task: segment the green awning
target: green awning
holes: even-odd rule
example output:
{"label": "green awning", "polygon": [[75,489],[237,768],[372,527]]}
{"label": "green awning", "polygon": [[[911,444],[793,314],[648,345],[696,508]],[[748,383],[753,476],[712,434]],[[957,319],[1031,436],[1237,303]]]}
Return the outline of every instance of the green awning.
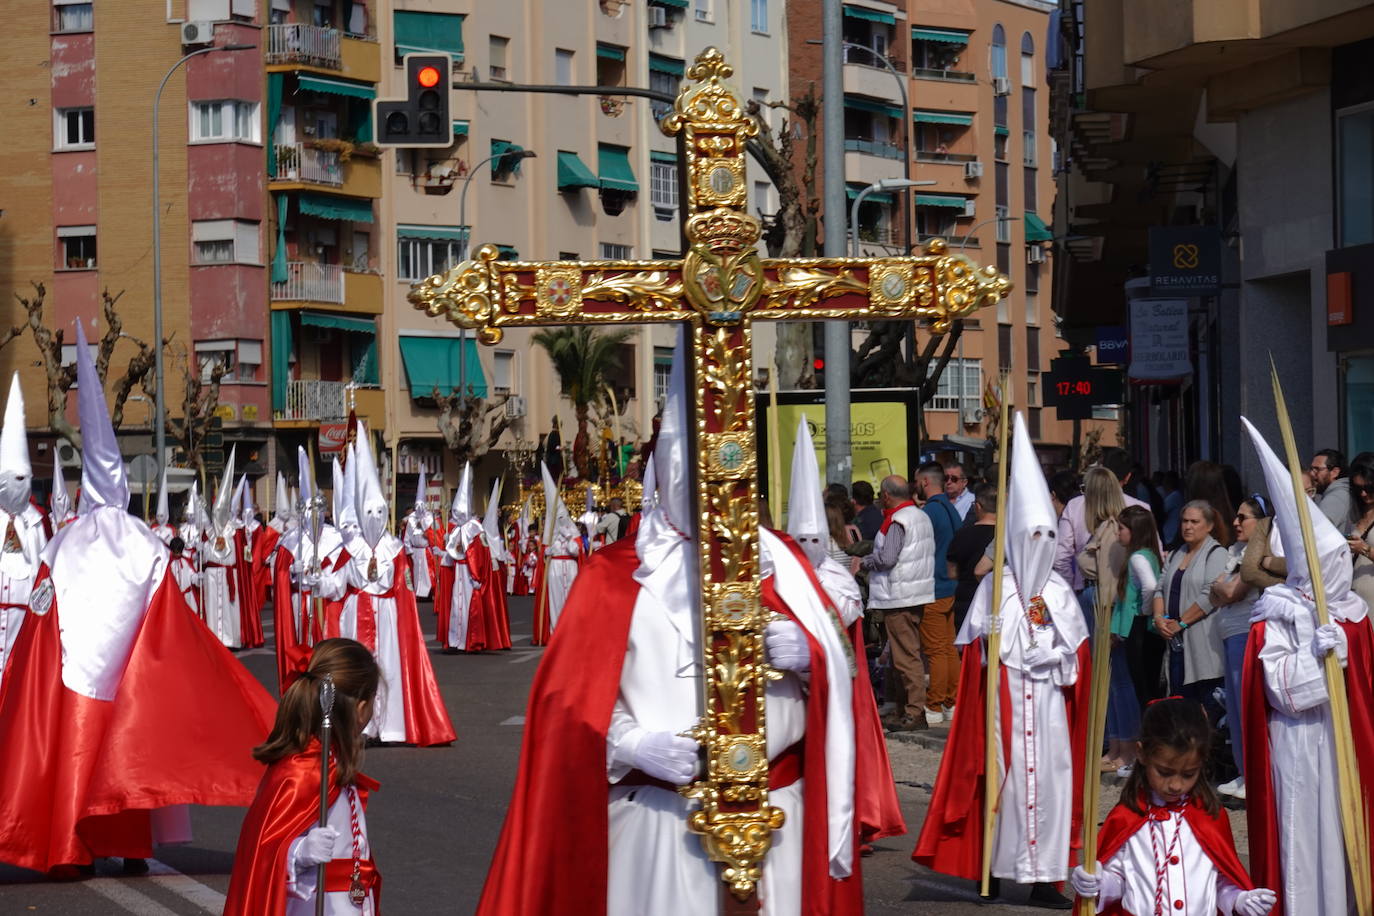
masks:
{"label": "green awning", "polygon": [[396,53],[402,55],[409,53],[448,53],[456,63],[464,60],[464,48],[462,31],[464,15],[458,14],[395,10],[393,14],[394,38]]}
{"label": "green awning", "polygon": [[[868,194],[864,198],[864,203],[873,203],[890,204],[894,202],[894,197],[892,193],[884,191],[876,191]],[[856,199],[863,188],[852,185],[846,187],[847,198],[852,201]]]}
{"label": "green awning", "polygon": [[290,366],[293,349],[293,337],[290,311],[284,310],[270,311],[271,345],[272,362],[271,367],[271,394],[273,411],[285,410],[287,385],[290,375]]}
{"label": "green awning", "polygon": [[637,193],[639,188],[628,158],[629,148],[605,144],[600,144],[598,148],[598,164],[599,184],[602,189],[633,193]]}
{"label": "green awning", "polygon": [[894,118],[899,118],[903,116],[901,108],[888,103],[846,94],[844,98],[844,107],[884,115]]}
{"label": "green awning", "polygon": [[649,70],[672,75],[681,78],[685,72],[685,61],[660,55],[650,52],[649,57]]}
{"label": "green awning", "polygon": [[[511,154],[524,152],[524,148],[512,142],[493,139],[490,146],[490,155],[494,157],[501,157]],[[522,158],[513,158],[507,159],[497,159],[492,162],[492,168],[494,172],[505,171],[515,175],[520,173]]]}
{"label": "green awning", "polygon": [[308,91],[372,100],[377,96],[373,86],[350,82],[343,80],[300,74],[298,78],[299,90]]}
{"label": "green awning", "polygon": [[409,383],[411,398],[426,398],[431,396],[436,388],[444,395],[450,394],[459,388],[463,380],[459,370],[460,352],[462,353],[468,393],[485,398],[489,392],[479,359],[477,343],[474,338],[462,339],[455,337],[422,337],[401,335],[399,341],[402,361]]}
{"label": "green awning", "polygon": [[502,244],[496,244],[499,254],[499,260],[519,260],[519,252],[514,246]]}
{"label": "green awning", "polygon": [[299,197],[299,213],[327,219],[370,223],[374,222],[372,200],[308,193],[302,193]]}
{"label": "green awning", "polygon": [[576,152],[559,150],[558,155],[558,187],[560,191],[570,190],[574,191],[584,188],[596,188],[601,186],[597,176],[581,161]]}
{"label": "green awning", "polygon": [[1025,212],[1024,216],[1025,238],[1026,242],[1035,242],[1052,241],[1054,237],[1052,232],[1042,219],[1032,212]]}
{"label": "green awning", "polygon": [[650,156],[651,161],[659,163],[677,165],[679,161],[678,157],[675,153],[658,151],[651,151]]}
{"label": "green awning", "polygon": [[997,125],[994,129],[994,135],[1004,137],[1009,136],[1009,129],[1003,125]]}
{"label": "green awning", "polygon": [[397,224],[397,238],[402,239],[416,239],[461,242],[465,241],[468,233],[466,227],[456,226],[445,226],[406,224]]}
{"label": "green awning", "polygon": [[924,27],[912,27],[912,40],[940,42],[954,44],[965,45],[969,44],[970,34],[966,31]]}
{"label": "green awning", "polygon": [[967,198],[959,196],[924,194],[918,194],[915,201],[917,206],[923,206],[965,209]]}
{"label": "green awning", "polygon": [[465,120],[454,120],[452,123],[453,133],[455,137],[468,135],[469,131],[469,122]]}
{"label": "green awning", "polygon": [[626,57],[626,48],[602,42],[598,42],[596,47],[597,57],[615,61],[624,62]]}
{"label": "green awning", "polygon": [[973,122],[973,114],[968,114],[938,111],[919,110],[914,112],[913,119],[916,123],[926,123],[971,126]]}
{"label": "green awning", "polygon": [[648,0],[649,5],[654,5],[679,8],[684,10],[688,8],[688,0]]}
{"label": "green awning", "polygon": [[342,330],[348,332],[375,335],[376,331],[375,321],[372,317],[365,318],[321,312],[303,311],[300,314],[301,325]]}
{"label": "green awning", "polygon": [[851,18],[891,25],[895,24],[895,16],[889,13],[851,5],[845,3],[843,10],[843,15]]}

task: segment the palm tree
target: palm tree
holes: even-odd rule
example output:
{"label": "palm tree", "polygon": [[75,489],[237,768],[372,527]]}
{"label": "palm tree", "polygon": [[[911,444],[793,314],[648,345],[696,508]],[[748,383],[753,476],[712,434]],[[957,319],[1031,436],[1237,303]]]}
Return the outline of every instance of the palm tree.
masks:
{"label": "palm tree", "polygon": [[588,422],[591,406],[603,404],[610,373],[620,367],[619,348],[633,335],[631,330],[600,331],[587,325],[568,325],[539,331],[532,335],[532,340],[546,351],[559,377],[562,394],[573,402],[578,425],[573,452],[573,461],[580,478],[588,475],[589,443]]}

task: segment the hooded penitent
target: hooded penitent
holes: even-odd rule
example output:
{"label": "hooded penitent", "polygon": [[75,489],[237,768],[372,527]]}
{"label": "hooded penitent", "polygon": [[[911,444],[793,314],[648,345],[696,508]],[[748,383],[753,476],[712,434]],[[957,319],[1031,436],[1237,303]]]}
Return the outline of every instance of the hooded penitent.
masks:
{"label": "hooded penitent", "polygon": [[1056,552],[1057,520],[1044,475],[1027,431],[1022,413],[1018,411],[1014,418],[1011,462],[1007,506],[1006,538],[1008,563],[1019,591],[1027,600],[1042,593],[1052,571]]}
{"label": "hooded penitent", "polygon": [[158,499],[154,519],[158,526],[165,526],[169,524],[170,516],[168,500],[167,477],[167,468],[164,464],[160,478]]}
{"label": "hooded penitent", "polygon": [[72,514],[72,503],[67,491],[58,450],[53,449],[53,486],[49,501],[49,507],[54,527],[59,527],[65,523]]}
{"label": "hooded penitent", "polygon": [[808,420],[803,416],[799,422],[792,463],[787,515],[787,531],[799,545],[813,566],[818,568],[828,555],[829,531],[819,481],[819,472]]}
{"label": "hooded penitent", "polygon": [[360,422],[357,428],[354,460],[349,462],[349,469],[357,468],[356,485],[356,504],[361,534],[368,546],[375,549],[386,530],[388,519],[388,508],[370,445],[370,440],[364,425]]}
{"label": "hooded penitent", "polygon": [[494,482],[484,516],[483,525],[489,548],[497,561],[502,562],[507,560],[504,544],[500,529],[500,497],[502,486],[501,480],[498,476]]}
{"label": "hooded penitent", "polygon": [[292,504],[290,492],[283,472],[277,471],[274,496],[275,504],[274,516],[284,524],[290,521],[294,516],[294,508]]}
{"label": "hooded penitent", "polygon": [[345,539],[358,530],[359,524],[355,502],[356,488],[356,466],[352,455],[353,447],[351,443],[346,449],[347,462],[343,466],[336,458],[333,467],[333,507],[334,523]]}
{"label": "hooded penitent", "polygon": [[427,493],[428,482],[425,468],[421,467],[419,471],[414,507],[415,519],[420,528],[426,530],[433,526],[433,514],[428,506]]}
{"label": "hooded penitent", "polygon": [[246,472],[240,478],[238,485],[235,491],[235,502],[238,506],[240,514],[239,520],[245,527],[253,524],[255,513],[252,492],[247,479]]}
{"label": "hooded penitent", "polygon": [[235,487],[234,482],[234,474],[236,458],[236,446],[233,446],[219,483],[211,513],[211,523],[217,537],[228,537],[232,532]]}
{"label": "hooded penitent", "polygon": [[17,515],[29,505],[32,475],[26,438],[24,404],[17,371],[13,377],[5,412],[3,427],[0,431],[0,508],[12,515]]}
{"label": "hooded penitent", "polygon": [[460,525],[472,517],[473,510],[472,499],[472,471],[470,463],[465,463],[459,486],[455,494],[450,510],[450,519],[456,525]]}

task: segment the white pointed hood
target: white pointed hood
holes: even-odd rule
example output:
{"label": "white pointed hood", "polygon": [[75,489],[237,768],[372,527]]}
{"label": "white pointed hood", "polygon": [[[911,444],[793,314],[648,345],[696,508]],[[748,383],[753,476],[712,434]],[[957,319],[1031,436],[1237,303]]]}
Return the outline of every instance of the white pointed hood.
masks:
{"label": "white pointed hood", "polygon": [[12,515],[20,514],[28,505],[31,493],[32,471],[30,464],[26,434],[24,405],[18,372],[15,371],[6,405],[3,426],[0,430],[0,507]]}
{"label": "white pointed hood", "polygon": [[471,462],[465,463],[459,486],[455,494],[450,510],[450,516],[452,521],[457,524],[461,524],[473,516],[473,506],[472,493],[473,487]]}
{"label": "white pointed hood", "polygon": [[82,435],[82,460],[81,511],[83,515],[103,506],[112,506],[124,511],[128,509],[129,497],[127,473],[109,415],[102,384],[95,368],[81,322],[76,323],[76,355],[79,423]]}
{"label": "white pointed hood", "polygon": [[522,549],[529,536],[530,529],[532,521],[532,497],[527,497],[523,505],[517,522],[520,541],[520,546]]}
{"label": "white pointed hood", "polygon": [[313,472],[307,451],[304,447],[298,445],[297,464],[297,499],[296,504],[304,516],[308,516],[310,502],[315,496],[313,485]]}
{"label": "white pointed hood", "polygon": [[541,461],[541,471],[545,500],[545,506],[543,530],[543,542],[546,546],[551,544],[554,534],[563,518],[571,519],[563,503],[557,486],[546,464]]}
{"label": "white pointed hood", "polygon": [[254,510],[252,492],[248,485],[246,472],[241,475],[234,494],[234,503],[239,509],[239,520],[245,527],[253,522]]}
{"label": "white pointed hood", "polygon": [[167,484],[168,469],[165,464],[161,473],[159,485],[159,493],[154,518],[158,526],[167,526],[170,520],[169,503]]}
{"label": "white pointed hood", "polygon": [[183,512],[183,522],[198,528],[200,523],[200,512],[198,486],[198,481],[193,480]]}
{"label": "white pointed hood", "polygon": [[236,446],[233,446],[220,480],[210,515],[211,524],[218,534],[224,534],[232,524],[234,508],[233,498],[235,490],[234,475],[236,460]]}
{"label": "white pointed hood", "polygon": [[696,526],[692,510],[691,476],[688,421],[687,362],[686,331],[680,329],[673,355],[669,387],[656,444],[650,459],[658,494],[657,505],[662,508],[669,524],[688,538],[695,538]]}
{"label": "white pointed hood", "polygon": [[427,507],[427,476],[425,468],[422,466],[419,471],[415,501],[415,506],[418,512]]}
{"label": "white pointed hood", "polygon": [[340,476],[336,483],[335,502],[335,525],[346,540],[352,534],[359,530],[359,520],[356,503],[357,475],[356,443],[350,443],[345,450],[345,460],[341,467]]}
{"label": "white pointed hood", "polygon": [[500,524],[500,498],[502,487],[502,481],[499,476],[494,480],[483,521],[483,526],[488,542],[488,546],[494,556],[499,560],[505,560],[504,540],[501,535]]}
{"label": "white pointed hood", "polygon": [[644,469],[642,482],[641,505],[641,514],[646,513],[658,505],[657,481],[651,452],[650,459]]}
{"label": "white pointed hood", "polygon": [[53,485],[49,500],[49,508],[54,526],[59,526],[66,522],[73,513],[72,502],[67,490],[60,460],[56,449],[53,449]]}
{"label": "white pointed hood", "polygon": [[[1278,530],[1288,568],[1287,584],[1297,591],[1310,593],[1311,581],[1290,470],[1246,417],[1240,418],[1260,459],[1269,496],[1273,503],[1273,524]],[[1305,496],[1322,573],[1324,590],[1332,601],[1349,593],[1352,577],[1349,544],[1311,498]]]}
{"label": "white pointed hood", "polygon": [[289,490],[284,473],[279,470],[276,476],[274,491],[275,511],[274,516],[284,522],[295,516]]}
{"label": "white pointed hood", "polygon": [[799,422],[792,461],[787,513],[787,531],[803,550],[813,567],[819,567],[828,555],[829,528],[823,503],[819,469],[808,421],[803,415]]}
{"label": "white pointed hood", "polygon": [[1007,509],[1006,537],[1008,562],[1019,591],[1028,600],[1041,594],[1052,571],[1056,550],[1057,521],[1046,480],[1029,437],[1022,412],[1017,411],[1014,418]]}
{"label": "white pointed hood", "polygon": [[342,521],[348,501],[345,491],[345,476],[338,457],[332,458],[331,477],[332,494],[331,505],[331,513],[334,525],[339,526]]}
{"label": "white pointed hood", "polygon": [[368,546],[375,549],[385,533],[388,521],[388,505],[384,495],[369,436],[364,425],[358,422],[354,458],[349,467],[356,467],[356,510],[361,533]]}

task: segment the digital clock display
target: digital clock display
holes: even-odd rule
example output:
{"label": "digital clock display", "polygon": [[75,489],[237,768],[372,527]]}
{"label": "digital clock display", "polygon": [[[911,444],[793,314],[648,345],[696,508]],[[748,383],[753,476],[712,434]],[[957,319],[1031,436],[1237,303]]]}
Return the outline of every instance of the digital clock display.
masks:
{"label": "digital clock display", "polygon": [[1093,393],[1093,385],[1091,380],[1079,379],[1081,380],[1058,380],[1054,383],[1057,394],[1062,397],[1078,396],[1083,397],[1091,397]]}

